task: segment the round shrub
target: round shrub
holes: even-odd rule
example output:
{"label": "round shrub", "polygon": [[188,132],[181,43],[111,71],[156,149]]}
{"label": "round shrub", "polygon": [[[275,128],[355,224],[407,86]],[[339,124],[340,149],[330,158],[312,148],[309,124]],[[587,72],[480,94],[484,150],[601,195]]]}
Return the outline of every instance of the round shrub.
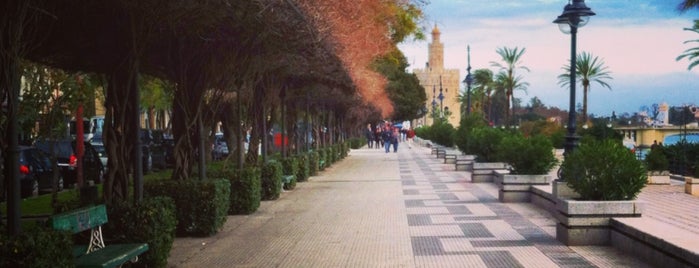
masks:
{"label": "round shrub", "polygon": [[636,159],[632,152],[616,141],[611,140],[597,141],[592,140],[582,144],[566,157],[562,165],[562,174],[568,185],[580,195],[582,200],[633,200],[647,183],[647,173],[641,162]]}
{"label": "round shrub", "polygon": [[280,196],[282,185],[282,164],[277,161],[271,160],[264,164],[261,171],[261,200],[274,200],[279,198]]}
{"label": "round shrub", "polygon": [[442,122],[438,120],[431,127],[431,140],[438,144],[446,147],[450,147],[454,145],[453,137],[455,130],[453,126],[447,122]]}
{"label": "round shrub", "polygon": [[513,174],[528,174],[532,175],[541,174],[547,174],[557,162],[553,151],[553,147],[550,140],[546,136],[538,135],[530,138],[526,138],[519,134],[504,136],[500,143],[496,147],[497,158],[511,165]]}
{"label": "round shrub", "polygon": [[464,153],[476,155],[479,162],[497,162],[502,160],[497,159],[496,147],[506,134],[505,131],[497,128],[485,127],[481,127],[472,130],[470,135],[467,137],[469,140],[466,149]]}
{"label": "round shrub", "polygon": [[661,171],[668,170],[669,166],[669,162],[662,147],[658,146],[649,151],[649,152],[646,156],[644,161],[648,170],[651,171]]}

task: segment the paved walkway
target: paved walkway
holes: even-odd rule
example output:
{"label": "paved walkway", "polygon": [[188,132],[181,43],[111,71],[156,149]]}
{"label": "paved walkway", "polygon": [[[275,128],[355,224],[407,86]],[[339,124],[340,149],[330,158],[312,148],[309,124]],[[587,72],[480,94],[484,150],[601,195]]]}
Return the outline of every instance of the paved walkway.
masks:
{"label": "paved walkway", "polygon": [[429,149],[414,147],[410,150],[402,143],[398,153],[386,153],[381,149],[365,149],[352,150],[349,156],[307,182],[300,183],[295,190],[283,193],[279,200],[263,202],[257,213],[246,216],[230,216],[222,230],[215,236],[204,238],[177,238],[169,260],[170,267],[478,267],[650,267],[609,247],[566,247],[555,240],[555,221],[549,213],[530,204],[504,204],[497,201],[497,188],[491,183],[474,184],[470,182],[470,172],[454,172],[453,164],[446,165],[431,155]]}

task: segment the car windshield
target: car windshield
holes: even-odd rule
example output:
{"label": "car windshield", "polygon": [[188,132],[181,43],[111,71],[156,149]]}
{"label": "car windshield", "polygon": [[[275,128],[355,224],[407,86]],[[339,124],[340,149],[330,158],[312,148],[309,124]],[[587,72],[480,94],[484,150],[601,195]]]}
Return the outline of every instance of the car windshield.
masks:
{"label": "car windshield", "polygon": [[50,147],[51,149],[51,143],[53,143],[54,152],[56,152],[56,157],[66,159],[70,157],[73,153],[72,144],[68,141],[37,141],[35,144],[36,147],[45,152],[51,152]]}

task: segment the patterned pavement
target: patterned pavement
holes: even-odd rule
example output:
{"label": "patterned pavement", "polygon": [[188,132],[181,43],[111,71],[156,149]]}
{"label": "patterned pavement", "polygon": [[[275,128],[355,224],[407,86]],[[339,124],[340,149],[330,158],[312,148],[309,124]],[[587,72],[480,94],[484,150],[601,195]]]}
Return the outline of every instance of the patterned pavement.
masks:
{"label": "patterned pavement", "polygon": [[263,202],[257,213],[246,216],[230,216],[222,230],[215,236],[204,238],[177,238],[169,259],[169,267],[537,267],[651,267],[610,247],[567,247],[555,240],[555,221],[549,213],[530,204],[504,204],[497,201],[497,188],[492,183],[470,183],[470,172],[455,172],[452,164],[446,165],[432,155],[427,148],[400,146],[398,153],[386,153],[381,149],[367,149],[352,150],[349,156],[291,191],[285,192],[279,200]]}

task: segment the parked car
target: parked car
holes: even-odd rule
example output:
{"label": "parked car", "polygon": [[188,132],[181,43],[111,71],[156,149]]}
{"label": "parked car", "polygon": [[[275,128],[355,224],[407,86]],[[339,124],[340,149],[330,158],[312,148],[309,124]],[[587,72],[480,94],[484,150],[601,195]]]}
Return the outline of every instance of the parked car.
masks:
{"label": "parked car", "polygon": [[[57,140],[53,141],[41,140],[34,143],[37,148],[50,155],[55,155],[64,180],[64,185],[72,185],[76,183],[77,179],[77,169],[76,142],[73,140]],[[83,169],[84,181],[92,180],[96,183],[102,183],[105,169],[96,150],[92,146],[89,142],[84,143]]]}
{"label": "parked car", "polygon": [[93,140],[94,141],[90,142],[92,146],[98,154],[103,166],[104,166],[106,171],[107,167],[107,164],[108,158],[105,147],[101,140],[97,141],[93,139]]}
{"label": "parked car", "polygon": [[[19,161],[23,195],[31,193],[38,193],[51,192],[53,189],[53,166],[50,157],[40,150],[35,147],[25,146],[19,146]],[[59,191],[63,190],[64,181],[62,176],[59,172],[57,179],[57,190]]]}
{"label": "parked car", "polygon": [[220,160],[228,156],[229,154],[229,150],[226,142],[224,138],[223,133],[216,133],[213,145],[212,152],[212,156],[213,160]]}

